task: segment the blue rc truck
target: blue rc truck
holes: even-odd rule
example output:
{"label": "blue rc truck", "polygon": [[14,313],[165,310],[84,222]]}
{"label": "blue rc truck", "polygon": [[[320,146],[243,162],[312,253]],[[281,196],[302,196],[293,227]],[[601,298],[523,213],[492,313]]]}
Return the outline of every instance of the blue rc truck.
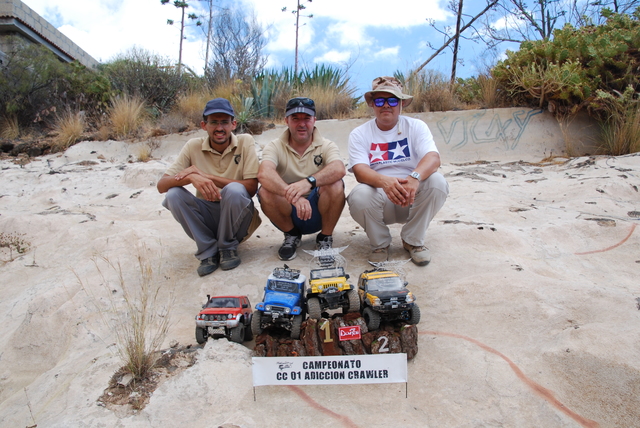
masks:
{"label": "blue rc truck", "polygon": [[292,339],[299,339],[301,327],[305,314],[305,301],[304,297],[306,281],[306,277],[296,269],[290,269],[285,263],[284,268],[275,268],[267,280],[263,301],[257,304],[251,320],[252,333],[257,336],[265,329],[272,327],[277,327],[289,330]]}

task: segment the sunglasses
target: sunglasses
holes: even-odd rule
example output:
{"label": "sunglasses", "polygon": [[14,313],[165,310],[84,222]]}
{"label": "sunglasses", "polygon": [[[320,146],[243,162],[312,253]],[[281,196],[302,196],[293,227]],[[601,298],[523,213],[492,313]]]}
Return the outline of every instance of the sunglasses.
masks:
{"label": "sunglasses", "polygon": [[313,109],[315,109],[315,104],[313,100],[308,98],[301,97],[297,97],[292,99],[288,101],[286,106],[286,110],[289,110],[296,107],[305,107]]}
{"label": "sunglasses", "polygon": [[398,105],[399,103],[399,98],[395,97],[387,97],[389,98],[379,97],[381,98],[376,98],[372,101],[376,107],[383,107],[386,101],[390,107],[394,107]]}

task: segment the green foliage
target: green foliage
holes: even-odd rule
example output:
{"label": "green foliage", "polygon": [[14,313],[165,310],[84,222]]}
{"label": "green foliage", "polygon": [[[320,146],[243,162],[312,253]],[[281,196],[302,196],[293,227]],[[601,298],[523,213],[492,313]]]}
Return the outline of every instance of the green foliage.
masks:
{"label": "green foliage", "polygon": [[138,48],[133,48],[102,67],[103,71],[110,81],[113,89],[120,94],[139,97],[149,106],[157,112],[168,112],[179,95],[187,91],[194,77],[189,73],[180,73],[171,60]]}
{"label": "green foliage", "polygon": [[82,110],[92,113],[104,109],[109,98],[110,86],[109,81],[103,76],[90,70],[76,62],[70,63],[63,63],[51,52],[43,46],[30,43],[13,37],[9,43],[12,47],[7,54],[6,60],[0,67],[0,116],[16,118],[20,125],[27,126],[35,122],[41,122],[57,110],[71,109],[78,111]]}
{"label": "green foliage", "polygon": [[623,93],[618,92],[610,93],[600,90],[597,91],[593,103],[597,108],[601,119],[602,137],[602,148],[605,153],[613,155],[623,155],[640,151],[640,94],[635,91],[630,85]]}
{"label": "green foliage", "polygon": [[638,52],[640,45],[640,24],[638,12],[631,15],[609,14],[606,23],[598,26],[587,26],[577,29],[569,25],[554,32],[553,40],[528,41],[521,44],[519,52],[507,52],[507,59],[500,62],[492,72],[499,82],[500,86],[522,103],[538,107],[546,107],[550,102],[561,111],[572,109],[577,105],[583,105],[592,99],[598,89],[610,93],[614,91],[623,92],[629,85],[637,90],[640,85],[639,75],[636,71],[640,66],[640,56]]}

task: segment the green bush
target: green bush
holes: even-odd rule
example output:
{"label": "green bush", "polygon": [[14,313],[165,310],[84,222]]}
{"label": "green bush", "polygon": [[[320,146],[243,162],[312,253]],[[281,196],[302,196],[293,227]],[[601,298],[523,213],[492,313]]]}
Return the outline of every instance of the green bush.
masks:
{"label": "green bush", "polygon": [[109,82],[102,76],[77,63],[63,63],[53,53],[43,46],[30,43],[17,38],[11,38],[6,59],[0,67],[0,116],[8,119],[15,118],[20,126],[26,127],[36,123],[54,121],[56,111],[61,112],[66,110],[85,111],[90,114],[106,107],[110,88]]}
{"label": "green bush", "polygon": [[638,91],[640,83],[637,71],[640,66],[640,58],[637,54],[640,44],[640,14],[637,9],[633,15],[605,13],[607,20],[603,25],[582,27],[577,29],[569,25],[555,31],[552,40],[527,41],[521,44],[519,52],[508,51],[506,60],[502,61],[494,68],[493,73],[498,80],[501,87],[522,104],[544,108],[550,103],[560,112],[572,109],[577,105],[587,106],[598,89],[610,93],[614,91],[623,92],[629,85]]}
{"label": "green bush", "polygon": [[165,113],[169,111],[180,94],[186,93],[196,78],[190,72],[180,72],[170,59],[161,56],[139,48],[133,48],[101,67],[105,75],[110,81],[112,87],[118,94],[141,98],[156,113]]}

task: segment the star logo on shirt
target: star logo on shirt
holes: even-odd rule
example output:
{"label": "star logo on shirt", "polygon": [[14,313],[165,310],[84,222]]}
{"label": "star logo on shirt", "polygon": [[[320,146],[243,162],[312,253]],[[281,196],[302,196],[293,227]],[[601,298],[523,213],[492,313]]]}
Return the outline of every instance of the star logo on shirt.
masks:
{"label": "star logo on shirt", "polygon": [[373,163],[377,161],[383,161],[385,160],[384,155],[385,155],[387,151],[380,148],[380,145],[374,145],[376,144],[372,145],[372,149],[370,154],[371,158],[370,162]]}

